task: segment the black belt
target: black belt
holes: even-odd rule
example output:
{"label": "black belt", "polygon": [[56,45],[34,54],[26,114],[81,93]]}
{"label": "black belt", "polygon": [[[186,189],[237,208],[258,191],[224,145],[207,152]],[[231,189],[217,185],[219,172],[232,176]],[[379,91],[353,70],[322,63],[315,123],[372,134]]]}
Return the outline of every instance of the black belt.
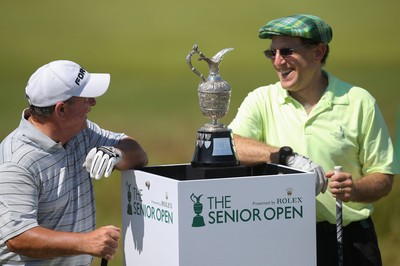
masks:
{"label": "black belt", "polygon": [[[318,232],[325,233],[329,233],[336,232],[336,224],[332,224],[328,222],[324,221],[325,222],[317,222],[317,234]],[[346,226],[344,226],[345,230],[351,230],[351,228],[359,227],[361,226],[365,229],[369,228],[372,224],[372,220],[369,216],[367,219],[359,221],[352,222]]]}

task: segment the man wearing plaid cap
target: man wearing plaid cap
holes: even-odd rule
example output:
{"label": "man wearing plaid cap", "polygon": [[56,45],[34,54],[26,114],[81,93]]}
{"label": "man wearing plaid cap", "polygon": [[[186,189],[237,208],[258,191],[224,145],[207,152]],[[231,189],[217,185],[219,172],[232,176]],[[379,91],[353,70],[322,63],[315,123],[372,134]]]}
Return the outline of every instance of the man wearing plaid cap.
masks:
{"label": "man wearing plaid cap", "polygon": [[[344,265],[382,265],[381,258],[374,226],[370,217],[373,211],[372,203],[387,195],[391,190],[394,175],[400,173],[398,161],[395,157],[394,148],[382,115],[374,98],[365,90],[340,80],[323,69],[329,53],[329,43],[332,39],[333,33],[331,27],[324,21],[318,17],[310,15],[295,15],[272,20],[259,30],[259,38],[264,39],[271,39],[270,46],[263,54],[270,60],[280,82],[258,88],[249,93],[241,105],[236,116],[229,126],[232,129],[239,159],[242,164],[251,165],[264,162],[284,164],[305,171],[312,171],[316,173],[317,265],[338,265],[336,234],[336,213],[335,202],[337,198],[343,201],[344,248]],[[337,173],[332,171],[337,164],[343,167],[343,172]]]}

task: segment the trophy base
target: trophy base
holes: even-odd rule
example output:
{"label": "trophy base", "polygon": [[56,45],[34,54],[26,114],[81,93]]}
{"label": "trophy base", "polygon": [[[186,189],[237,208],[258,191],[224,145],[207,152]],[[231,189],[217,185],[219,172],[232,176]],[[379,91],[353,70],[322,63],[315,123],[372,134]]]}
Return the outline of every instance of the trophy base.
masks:
{"label": "trophy base", "polygon": [[220,125],[206,124],[205,126],[198,130],[197,138],[194,155],[191,164],[194,167],[216,167],[235,166],[239,165],[239,163],[234,145],[232,134],[231,130]]}
{"label": "trophy base", "polygon": [[201,227],[205,226],[204,218],[202,216],[198,215],[197,215],[193,218],[192,227]]}

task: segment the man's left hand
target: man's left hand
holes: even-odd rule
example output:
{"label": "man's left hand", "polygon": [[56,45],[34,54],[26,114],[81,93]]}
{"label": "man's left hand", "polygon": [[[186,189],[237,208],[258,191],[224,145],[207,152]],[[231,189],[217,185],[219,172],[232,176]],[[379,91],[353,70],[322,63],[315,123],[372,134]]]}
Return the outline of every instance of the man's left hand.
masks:
{"label": "man's left hand", "polygon": [[305,156],[294,153],[294,155],[288,157],[287,166],[304,171],[309,172],[314,172],[316,175],[315,185],[316,187],[316,194],[317,196],[320,192],[325,193],[326,189],[327,189],[328,181],[326,177],[325,178],[325,173],[322,167],[311,160]]}
{"label": "man's left hand", "polygon": [[122,158],[122,154],[120,150],[114,147],[108,146],[102,146],[100,147],[96,147],[90,150],[83,165],[90,174],[91,178],[95,178],[97,180],[101,179],[102,176],[109,177],[111,174],[115,166]]}

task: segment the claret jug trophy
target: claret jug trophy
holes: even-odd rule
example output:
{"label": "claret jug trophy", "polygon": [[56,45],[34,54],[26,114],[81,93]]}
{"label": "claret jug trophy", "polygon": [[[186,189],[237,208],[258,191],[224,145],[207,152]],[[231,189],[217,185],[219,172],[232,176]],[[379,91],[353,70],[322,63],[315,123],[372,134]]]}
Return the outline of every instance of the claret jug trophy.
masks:
{"label": "claret jug trophy", "polygon": [[[189,67],[195,74],[199,76],[201,80],[198,89],[198,98],[202,114],[211,120],[211,122],[198,129],[194,155],[191,164],[194,167],[234,166],[239,165],[233,140],[232,131],[217,120],[226,115],[229,108],[231,89],[229,84],[220,77],[219,69],[223,56],[234,48],[226,48],[220,51],[210,59],[198,50],[198,46],[194,45],[192,49],[187,56],[186,60]],[[199,54],[198,61],[204,61],[208,64],[209,70],[208,78],[204,78],[203,74],[192,65],[191,59],[194,54]]]}

